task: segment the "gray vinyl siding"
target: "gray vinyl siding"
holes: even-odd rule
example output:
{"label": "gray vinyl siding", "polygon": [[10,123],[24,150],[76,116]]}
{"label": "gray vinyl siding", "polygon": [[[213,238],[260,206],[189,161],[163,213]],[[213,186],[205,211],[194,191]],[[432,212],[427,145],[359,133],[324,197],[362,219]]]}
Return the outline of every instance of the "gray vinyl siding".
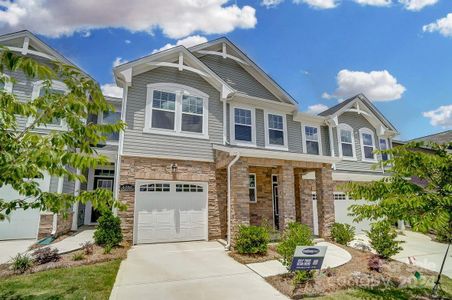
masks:
{"label": "gray vinyl siding", "polygon": [[[67,177],[65,177],[63,181],[63,193],[65,194],[69,194],[73,195],[74,194],[75,186],[75,182],[73,181],[69,181]],[[68,167],[67,168],[68,170],[74,173],[76,172],[74,168]]]}
{"label": "gray vinyl siding", "polygon": [[233,88],[248,95],[275,101],[279,101],[278,98],[267,89],[249,73],[235,61],[231,59],[225,59],[219,56],[211,55],[207,55],[199,58],[204,63]]}
{"label": "gray vinyl siding", "polygon": [[52,192],[57,192],[58,190],[58,184],[59,178],[55,176],[52,176],[50,180],[50,184],[49,191]]}
{"label": "gray vinyl siding", "polygon": [[327,126],[321,126],[320,130],[321,130],[320,136],[321,140],[322,148],[323,155],[327,156],[331,156],[330,142],[329,135],[329,130]]}
{"label": "gray vinyl siding", "polygon": [[256,113],[255,111],[256,117],[256,146],[259,147],[264,148],[265,146],[265,132],[264,115],[264,111],[261,109],[256,109]]}
{"label": "gray vinyl siding", "polygon": [[302,153],[303,153],[301,123],[293,120],[293,116],[291,115],[286,115],[287,128],[288,146],[289,152]]}
{"label": "gray vinyl siding", "polygon": [[[376,132],[372,125],[361,115],[357,115],[356,113],[346,112],[339,116],[339,123],[343,123],[347,124],[353,128],[354,139],[355,145],[355,149],[357,161],[342,160],[335,165],[338,170],[354,171],[377,172],[381,172],[380,168],[373,170],[371,166],[375,163],[363,162],[362,159],[360,139],[359,129],[363,128],[367,128],[373,131],[374,137],[375,138],[374,143],[378,149],[378,140]],[[335,142],[339,144],[337,141],[337,134]]]}
{"label": "gray vinyl siding", "polygon": [[[153,156],[166,156],[183,159],[206,159],[213,160],[213,155],[212,144],[223,144],[223,108],[219,92],[207,82],[199,76],[193,73],[186,71],[179,71],[173,68],[159,67],[159,68],[134,76],[132,81],[132,85],[128,90],[126,117],[127,129],[125,130],[123,147],[124,155]],[[181,84],[195,88],[209,95],[208,104],[208,129],[209,139],[197,139],[186,137],[163,135],[148,133],[144,133],[143,129],[145,125],[145,112],[147,89],[147,84],[151,83],[174,83]]]}

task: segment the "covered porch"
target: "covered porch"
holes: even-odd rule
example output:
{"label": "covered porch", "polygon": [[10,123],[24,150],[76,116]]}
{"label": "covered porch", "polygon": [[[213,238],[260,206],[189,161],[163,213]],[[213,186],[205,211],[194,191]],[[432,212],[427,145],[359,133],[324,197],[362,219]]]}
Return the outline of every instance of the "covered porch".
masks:
{"label": "covered porch", "polygon": [[220,203],[224,203],[224,210],[220,210],[223,215],[221,227],[222,236],[228,236],[229,229],[232,240],[240,225],[271,225],[275,230],[282,231],[291,222],[301,222],[313,228],[312,184],[303,179],[303,174],[314,171],[317,196],[317,204],[319,235],[323,237],[328,237],[335,217],[333,195],[332,165],[337,158],[326,156],[322,156],[267,150],[237,148],[218,146],[216,150],[217,184],[217,196]]}

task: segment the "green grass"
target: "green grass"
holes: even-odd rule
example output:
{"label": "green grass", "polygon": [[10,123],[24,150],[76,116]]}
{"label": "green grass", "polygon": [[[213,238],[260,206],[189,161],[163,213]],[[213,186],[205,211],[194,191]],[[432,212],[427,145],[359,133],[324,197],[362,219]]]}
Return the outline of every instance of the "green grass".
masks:
{"label": "green grass", "polygon": [[[436,278],[431,277],[423,286],[415,286],[415,285],[403,288],[385,288],[363,289],[365,288],[345,290],[325,296],[312,298],[307,298],[305,299],[328,300],[333,300],[338,299],[345,300],[368,299],[393,300],[408,300],[422,296],[428,296],[431,294],[433,283]],[[441,280],[443,293],[442,296],[446,299],[452,299],[452,279],[443,276]]]}
{"label": "green grass", "polygon": [[28,275],[23,275],[15,276],[0,280],[0,299],[18,300],[19,299],[53,299],[108,299],[116,277],[117,272],[119,268],[120,260],[115,260],[109,262],[86,266],[75,267],[64,269],[56,269]]}

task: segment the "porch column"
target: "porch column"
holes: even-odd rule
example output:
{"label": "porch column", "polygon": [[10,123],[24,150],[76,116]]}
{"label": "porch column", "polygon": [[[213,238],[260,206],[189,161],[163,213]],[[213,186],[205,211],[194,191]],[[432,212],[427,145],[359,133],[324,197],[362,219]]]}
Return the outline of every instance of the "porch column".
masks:
{"label": "porch column", "polygon": [[325,165],[323,168],[316,169],[315,173],[316,181],[317,203],[318,216],[319,230],[319,235],[322,237],[329,237],[332,224],[335,222],[335,215],[334,206],[333,191],[332,170],[330,165]]}
{"label": "porch column", "polygon": [[249,178],[248,163],[240,158],[231,168],[231,239],[233,247],[235,243],[235,237],[238,231],[239,225],[250,225],[249,191]]}
{"label": "porch column", "polygon": [[301,223],[309,226],[314,231],[313,222],[313,206],[312,195],[314,180],[308,179],[302,179],[301,175],[299,180],[298,187],[300,195],[300,202],[301,212],[300,210],[301,218]]}
{"label": "porch column", "polygon": [[286,228],[289,223],[296,221],[296,213],[295,194],[294,187],[295,189],[294,180],[294,168],[290,165],[286,164],[278,168],[279,176],[278,188],[279,190],[279,207],[280,225],[280,229],[283,230]]}

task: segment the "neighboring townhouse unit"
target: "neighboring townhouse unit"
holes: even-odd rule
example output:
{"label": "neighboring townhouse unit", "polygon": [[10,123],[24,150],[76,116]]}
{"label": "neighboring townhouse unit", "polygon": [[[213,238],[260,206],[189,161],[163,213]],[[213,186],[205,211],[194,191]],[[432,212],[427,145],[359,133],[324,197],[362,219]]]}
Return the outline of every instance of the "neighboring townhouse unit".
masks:
{"label": "neighboring townhouse unit", "polygon": [[[95,223],[98,215],[89,202],[85,206],[80,204],[74,207],[75,215],[71,212],[67,218],[47,212],[41,212],[37,209],[17,210],[10,215],[11,220],[0,222],[0,240],[13,239],[34,239],[52,235],[57,235],[71,230],[75,230],[82,225]],[[88,183],[70,182],[65,178],[60,178],[53,176],[46,176],[40,183],[43,191],[63,193],[77,193],[81,190],[90,190],[98,187],[114,189],[114,163],[116,162],[119,134],[110,135],[106,144],[97,149],[98,153],[106,155],[111,159],[112,165],[93,170],[88,170],[85,175],[89,178]],[[32,57],[45,64],[55,60],[66,64],[73,65],[72,63],[28,31],[22,31],[0,36],[0,44],[14,52]],[[16,79],[15,84],[7,84],[0,87],[13,93],[22,101],[29,101],[39,96],[43,82],[30,80],[23,74],[17,71],[12,74],[5,74]],[[101,112],[98,119],[91,117],[92,122],[113,122],[119,119],[121,108],[121,99],[105,97],[116,108],[116,112]],[[51,124],[36,128],[36,132],[45,134],[52,130],[65,130],[64,120],[59,119]],[[5,186],[0,189],[0,197],[5,200],[19,198],[18,193],[9,186]],[[67,89],[63,82],[55,80],[52,85],[56,92],[63,92]],[[19,118],[20,130],[32,121],[24,118]]]}
{"label": "neighboring townhouse unit", "polygon": [[382,178],[385,174],[382,168],[374,170],[370,166],[387,157],[377,157],[372,150],[389,148],[397,131],[364,95],[355,96],[317,116],[300,112],[296,101],[228,39],[222,38],[188,49],[180,46],[141,58],[114,68],[117,85],[124,88],[122,118],[129,126],[120,136],[116,192],[120,200],[128,205],[127,211],[119,213],[126,239],[134,243],[146,243],[223,238],[227,237],[230,242],[239,225],[267,223],[281,230],[290,222],[297,221],[309,224],[319,236],[328,236],[331,224],[337,219],[334,202],[348,201],[347,196],[336,189],[339,184],[348,181],[369,181]]}

